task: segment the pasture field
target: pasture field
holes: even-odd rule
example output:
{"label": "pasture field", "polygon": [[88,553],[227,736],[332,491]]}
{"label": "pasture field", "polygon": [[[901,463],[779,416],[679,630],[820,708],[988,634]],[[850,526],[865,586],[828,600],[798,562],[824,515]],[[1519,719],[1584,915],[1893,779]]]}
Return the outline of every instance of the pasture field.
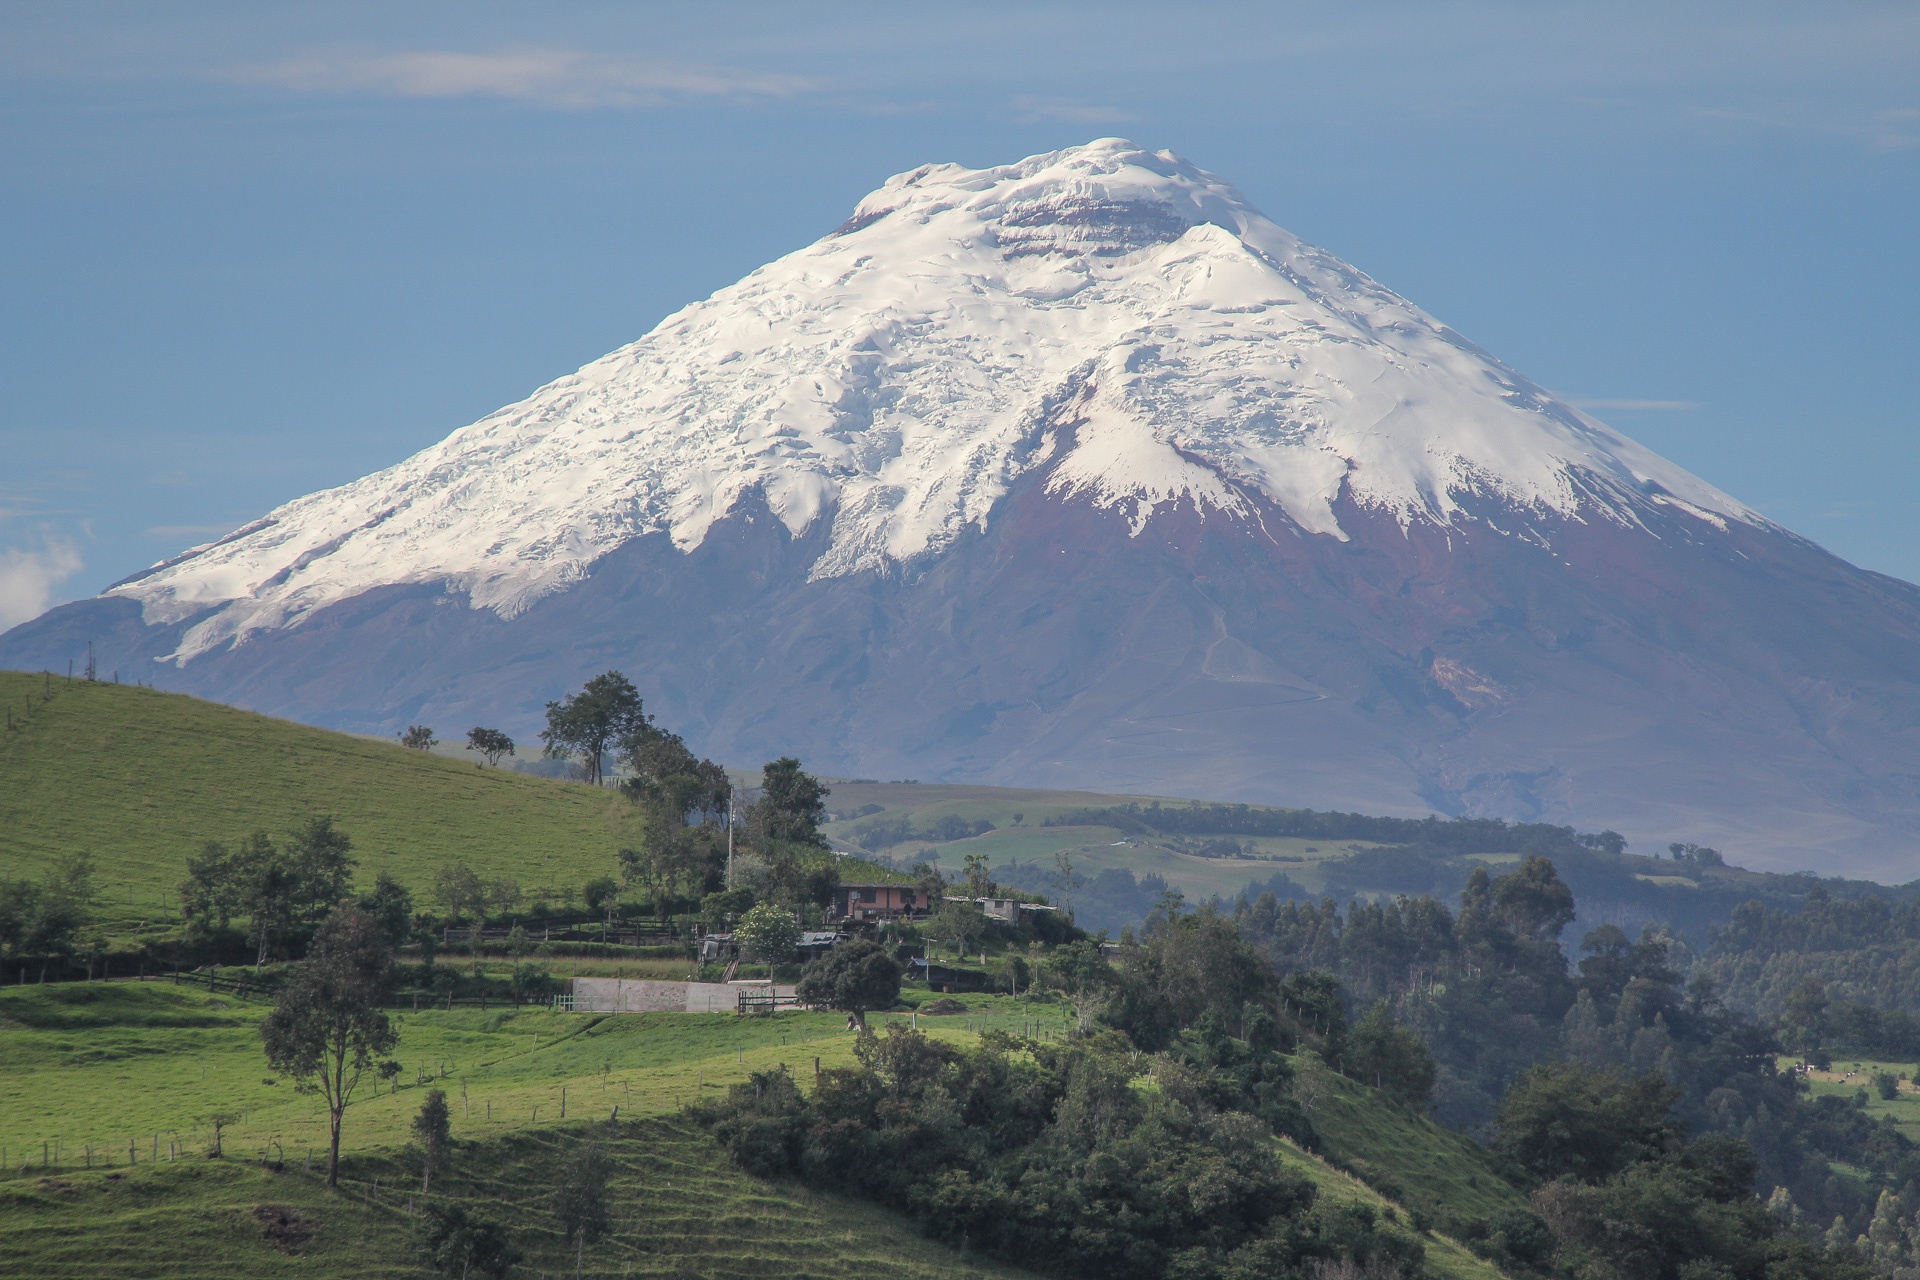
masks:
{"label": "pasture field", "polygon": [[[0,1141],[8,1168],[39,1164],[43,1150],[56,1151],[59,1168],[106,1160],[124,1166],[130,1142],[142,1161],[174,1151],[202,1154],[212,1141],[211,1116],[234,1116],[223,1137],[229,1151],[299,1160],[325,1146],[325,1111],[266,1072],[257,1029],[268,1003],[209,997],[205,991],[156,980],[0,987]],[[805,1082],[814,1067],[850,1064],[852,1043],[842,1015],[789,1011],[763,1018],[665,1013],[610,1016],[527,1009],[394,1011],[402,1072],[391,1089],[368,1080],[348,1109],[343,1150],[364,1150],[404,1142],[406,1126],[430,1086],[447,1090],[459,1139],[497,1137],[562,1120],[607,1119],[617,1105],[622,1118],[667,1115],[756,1071],[788,1063]],[[974,995],[967,1015],[917,1019],[930,1034],[964,1038],[988,1027],[1059,1033],[1069,1016],[1063,1005]],[[912,1014],[870,1014],[875,1027]]]}
{"label": "pasture field", "polygon": [[[0,1273],[41,1277],[416,1276],[406,1241],[421,1203],[405,1130],[429,1086],[447,1091],[459,1151],[454,1173],[436,1186],[484,1215],[511,1221],[534,1274],[565,1274],[571,1258],[546,1208],[557,1160],[589,1130],[605,1140],[616,1167],[616,1237],[589,1254],[589,1275],[739,1277],[860,1275],[906,1280],[1020,1275],[961,1256],[920,1236],[907,1221],[864,1203],[745,1176],[678,1114],[687,1103],[784,1062],[806,1086],[814,1067],[849,1064],[853,1042],[840,1015],[787,1012],[764,1018],[678,1014],[588,1015],[529,1010],[399,1012],[403,1073],[393,1091],[367,1084],[347,1112],[341,1192],[322,1186],[324,1117],[286,1083],[269,1083],[256,1032],[266,1004],[220,999],[168,982],[98,982],[0,988]],[[1442,1188],[1431,1168],[1476,1163],[1460,1140],[1410,1112],[1376,1124],[1371,1090],[1344,1080],[1314,1096],[1330,1152],[1381,1167],[1409,1189]],[[929,1034],[968,1043],[986,1028],[1060,1036],[1071,1022],[1064,1005],[976,994],[956,998],[964,1013],[917,1018]],[[1402,1212],[1377,1191],[1290,1145],[1284,1157],[1330,1196]],[[1432,1269],[1447,1280],[1499,1280],[1492,1268],[1443,1236],[1427,1237]],[[230,1114],[221,1160],[208,1159],[214,1114]],[[915,1019],[899,1012],[869,1018],[877,1024]]]}
{"label": "pasture field", "polygon": [[615,791],[494,769],[140,687],[0,671],[0,706],[10,710],[13,728],[0,728],[0,865],[11,875],[40,875],[70,854],[85,852],[94,859],[103,919],[126,925],[177,917],[177,890],[187,859],[211,839],[231,842],[258,828],[279,839],[308,816],[331,815],[353,841],[362,886],[386,870],[426,902],[435,870],[460,858],[489,878],[514,877],[525,888],[573,886],[613,870],[618,848],[640,839],[638,811]]}
{"label": "pasture field", "polygon": [[[1920,1090],[1916,1090],[1914,1077],[1918,1068],[1914,1062],[1882,1061],[1850,1055],[1835,1057],[1830,1071],[1810,1071],[1805,1074],[1810,1090],[1816,1096],[1830,1094],[1853,1098],[1865,1093],[1867,1113],[1872,1116],[1890,1118],[1908,1138],[1920,1142]],[[1901,1077],[1897,1094],[1893,1100],[1882,1099],[1873,1085],[1874,1074],[1884,1071]],[[1785,1056],[1779,1063],[1782,1070],[1790,1069],[1799,1059]]]}

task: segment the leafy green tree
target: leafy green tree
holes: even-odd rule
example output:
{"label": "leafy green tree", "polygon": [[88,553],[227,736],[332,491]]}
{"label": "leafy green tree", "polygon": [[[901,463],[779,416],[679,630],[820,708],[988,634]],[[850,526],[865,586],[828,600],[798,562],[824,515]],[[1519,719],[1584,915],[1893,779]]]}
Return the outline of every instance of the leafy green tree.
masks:
{"label": "leafy green tree", "polygon": [[1501,1104],[1494,1147],[1497,1153],[1541,1182],[1562,1178],[1594,1185],[1640,1161],[1654,1159],[1675,1148],[1679,1135],[1669,1111],[1677,1094],[1657,1072],[1632,1077],[1574,1062],[1535,1065],[1515,1084]]}
{"label": "leafy green tree", "polygon": [[400,743],[404,748],[422,751],[428,751],[438,743],[434,735],[434,731],[429,727],[421,725],[412,725],[397,735]]}
{"label": "leafy green tree", "polygon": [[1395,1023],[1385,1000],[1377,1001],[1349,1032],[1340,1064],[1343,1073],[1365,1082],[1413,1108],[1425,1108],[1436,1079],[1436,1069],[1420,1034]]}
{"label": "leafy green tree", "polygon": [[825,846],[817,828],[826,818],[825,800],[831,791],[816,778],[804,772],[797,758],[784,757],[766,764],[763,769],[762,794],[752,807],[749,820],[758,839],[785,844]]}
{"label": "leafy green tree", "polygon": [[546,704],[547,726],[541,733],[545,756],[562,759],[579,758],[586,782],[599,786],[603,780],[606,757],[623,740],[637,736],[648,724],[640,694],[630,681],[618,671],[609,671],[586,681],[581,690],[561,701]]}
{"label": "leafy green tree", "polygon": [[475,1276],[504,1277],[520,1259],[520,1252],[513,1247],[506,1229],[500,1224],[471,1215],[461,1204],[428,1205],[422,1222],[415,1235],[415,1249],[421,1260],[445,1276],[468,1280]]}
{"label": "leafy green tree", "polygon": [[734,931],[741,942],[764,962],[771,965],[790,961],[797,951],[800,930],[790,910],[769,903],[758,905],[749,910]]}
{"label": "leafy green tree", "polygon": [[545,965],[535,962],[522,962],[514,965],[510,976],[512,997],[516,1007],[529,1000],[536,1001],[551,993],[554,984],[551,973]]}
{"label": "leafy green tree", "polygon": [[797,994],[804,1003],[850,1013],[863,1028],[867,1010],[890,1007],[898,998],[902,973],[899,965],[876,942],[858,939],[835,947],[807,964],[797,987]]}
{"label": "leafy green tree", "polygon": [[610,1163],[595,1139],[586,1138],[561,1166],[555,1196],[555,1212],[564,1236],[576,1244],[576,1278],[584,1274],[584,1249],[600,1240],[611,1230],[612,1222],[608,1193]]}
{"label": "leafy green tree", "polygon": [[1896,1074],[1886,1071],[1875,1072],[1872,1078],[1874,1087],[1878,1095],[1882,1100],[1891,1101],[1898,1097],[1899,1089],[1899,1078]]}
{"label": "leafy green tree", "polygon": [[409,1126],[420,1153],[423,1176],[421,1189],[423,1194],[430,1192],[434,1175],[447,1169],[451,1159],[452,1143],[450,1127],[450,1114],[444,1090],[434,1089],[428,1091],[421,1107]]}
{"label": "leafy green tree", "polygon": [[452,919],[467,917],[483,918],[486,912],[487,900],[486,886],[476,872],[462,861],[440,866],[435,875],[433,897],[446,916]]}
{"label": "leafy green tree", "polygon": [[958,954],[970,952],[977,941],[986,935],[989,926],[987,916],[970,901],[945,901],[922,927],[921,933],[927,940],[942,944]]}
{"label": "leafy green tree", "polygon": [[377,876],[374,888],[359,898],[359,907],[375,920],[391,947],[397,948],[407,942],[413,933],[414,904],[410,891],[388,873],[383,871]]}
{"label": "leafy green tree", "polygon": [[994,896],[994,885],[992,881],[986,854],[967,854],[963,861],[963,872],[967,885],[967,891],[970,896],[977,898],[989,898]]}
{"label": "leafy green tree", "polygon": [[1784,1029],[1790,1044],[1804,1054],[1816,1055],[1824,1048],[1828,1032],[1828,1012],[1830,1005],[1823,981],[1809,976],[1796,985],[1785,999],[1783,1010]]}
{"label": "leafy green tree", "polygon": [[1239,1031],[1252,1009],[1274,1010],[1279,986],[1277,976],[1245,939],[1230,918],[1209,905],[1186,915],[1160,911],[1150,918],[1142,941],[1120,947],[1120,981],[1106,1017],[1146,1050],[1162,1050],[1181,1032],[1210,1014],[1221,1027]]}
{"label": "leafy green tree", "polygon": [[511,737],[499,730],[482,727],[474,727],[468,731],[466,750],[479,752],[489,766],[497,767],[501,757],[515,755],[515,743]]}
{"label": "leafy green tree", "polygon": [[1039,974],[1041,981],[1065,994],[1072,1003],[1082,1029],[1086,1029],[1116,982],[1117,974],[1103,953],[1099,942],[1091,939],[1082,939],[1058,946],[1047,952],[1040,965]]}
{"label": "leafy green tree", "polygon": [[336,1186],[343,1114],[361,1079],[397,1044],[397,1034],[382,1007],[390,984],[391,952],[377,922],[355,906],[341,907],[322,925],[293,982],[285,989],[260,1028],[268,1062],[274,1071],[293,1078],[299,1091],[319,1094],[328,1108],[330,1131],[328,1186]]}

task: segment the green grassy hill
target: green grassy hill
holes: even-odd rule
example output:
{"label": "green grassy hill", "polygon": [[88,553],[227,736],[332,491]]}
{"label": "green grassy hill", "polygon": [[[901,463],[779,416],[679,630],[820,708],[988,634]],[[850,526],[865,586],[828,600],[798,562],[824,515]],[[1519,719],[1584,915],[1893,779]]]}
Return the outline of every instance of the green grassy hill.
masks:
{"label": "green grassy hill", "polygon": [[38,874],[69,854],[86,851],[95,861],[108,919],[150,918],[173,906],[186,859],[209,840],[232,841],[259,827],[280,838],[301,818],[331,814],[354,841],[362,884],[387,870],[423,897],[437,867],[462,858],[489,877],[515,877],[524,888],[574,886],[613,869],[616,850],[638,838],[637,812],[615,792],[499,770],[262,716],[193,698],[136,687],[0,671],[0,705],[13,721],[0,731],[0,866],[6,874]]}
{"label": "green grassy hill", "polygon": [[[963,1258],[921,1237],[907,1222],[868,1205],[747,1177],[677,1117],[686,1104],[784,1062],[806,1086],[814,1068],[851,1064],[853,1043],[838,1015],[792,1012],[758,1020],[699,1014],[597,1015],[461,1009],[400,1014],[402,1077],[390,1092],[367,1086],[349,1110],[345,1134],[347,1193],[329,1196],[306,1160],[324,1144],[324,1122],[313,1101],[266,1076],[256,1027],[267,1005],[213,998],[188,984],[154,981],[0,987],[0,1274],[55,1276],[413,1276],[403,1247],[412,1172],[405,1155],[406,1126],[430,1086],[447,1090],[462,1171],[443,1188],[501,1219],[528,1224],[529,1267],[561,1271],[566,1260],[544,1205],[558,1148],[585,1123],[603,1129],[618,1107],[619,1237],[600,1252],[598,1274],[739,1276],[859,1274],[906,1279],[1014,1274]],[[1335,1200],[1362,1202],[1405,1219],[1422,1198],[1468,1188],[1487,1168],[1477,1148],[1346,1080],[1316,1088],[1314,1114],[1331,1158],[1361,1172],[1374,1186],[1291,1146],[1286,1159]],[[917,1019],[929,1034],[968,1043],[989,1027],[1049,1036],[1065,1032],[1062,1006],[975,994],[962,1015]],[[1436,1232],[1426,1239],[1432,1271],[1448,1280],[1499,1280],[1495,1269]],[[261,1206],[289,1208],[313,1235],[294,1255],[280,1252],[268,1237]],[[1509,1203],[1514,1193],[1478,1187],[1461,1204],[1469,1214]],[[207,1159],[214,1113],[232,1114],[220,1161]],[[1378,1190],[1393,1183],[1407,1190],[1403,1205]]]}

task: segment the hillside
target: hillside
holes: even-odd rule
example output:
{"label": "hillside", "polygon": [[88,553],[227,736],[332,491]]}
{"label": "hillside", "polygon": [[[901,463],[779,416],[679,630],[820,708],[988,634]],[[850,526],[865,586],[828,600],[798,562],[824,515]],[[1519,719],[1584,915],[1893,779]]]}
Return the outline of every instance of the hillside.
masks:
{"label": "hillside", "polygon": [[92,855],[108,919],[149,918],[172,909],[186,859],[209,840],[232,841],[257,828],[278,838],[303,817],[331,814],[354,842],[362,883],[387,870],[424,898],[439,865],[461,858],[491,877],[515,877],[524,888],[573,886],[611,869],[616,850],[639,835],[633,809],[617,793],[500,770],[258,715],[199,699],[126,685],[0,671],[0,705],[10,710],[12,728],[0,729],[0,865],[9,874],[38,874],[75,851]]}
{"label": "hillside", "polygon": [[[556,1154],[590,1122],[602,1135],[615,1105],[622,1123],[609,1141],[616,1166],[617,1239],[590,1259],[590,1274],[735,1277],[857,1274],[913,1280],[1019,1274],[963,1258],[923,1238],[906,1222],[869,1205],[739,1173],[706,1136],[675,1118],[685,1104],[785,1061],[806,1082],[816,1055],[825,1067],[850,1064],[852,1043],[833,1014],[788,1013],[756,1021],[696,1014],[590,1015],[460,1010],[402,1014],[401,1079],[390,1095],[367,1090],[348,1112],[346,1195],[327,1197],[304,1161],[323,1133],[309,1100],[262,1080],[257,1024],[265,1005],[213,1001],[187,984],[122,982],[0,988],[0,1235],[0,1272],[41,1276],[267,1276],[416,1275],[404,1256],[405,1207],[415,1175],[403,1152],[406,1125],[429,1083],[448,1091],[460,1156],[444,1190],[521,1224],[534,1268],[563,1264],[544,1206]],[[1477,1148],[1345,1080],[1315,1106],[1330,1155],[1382,1186],[1407,1187],[1407,1205],[1290,1145],[1286,1159],[1337,1203],[1360,1202],[1407,1220],[1418,1197],[1445,1194],[1487,1169]],[[988,1027],[1059,1035],[1061,1007],[972,995],[967,1018],[922,1018],[923,1031],[968,1042]],[[1441,1280],[1497,1280],[1498,1272],[1449,1239],[1427,1237],[1429,1264]],[[296,1257],[275,1251],[254,1212],[263,1204],[290,1207],[313,1234]],[[207,1161],[207,1116],[222,1110],[237,1117],[225,1134],[226,1160]],[[1455,1205],[1463,1216],[1486,1213],[1517,1197],[1488,1189]],[[41,1151],[57,1152],[51,1172],[40,1169]],[[261,1169],[262,1152],[283,1169]],[[140,1162],[127,1168],[130,1141]]]}

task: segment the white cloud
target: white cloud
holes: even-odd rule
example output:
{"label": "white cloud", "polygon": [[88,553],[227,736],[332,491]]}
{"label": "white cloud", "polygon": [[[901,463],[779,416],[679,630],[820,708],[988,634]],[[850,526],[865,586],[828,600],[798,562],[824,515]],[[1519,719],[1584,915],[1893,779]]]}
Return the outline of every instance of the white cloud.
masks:
{"label": "white cloud", "polygon": [[642,60],[562,49],[521,47],[486,53],[432,51],[380,54],[320,50],[277,62],[241,66],[230,71],[225,78],[297,91],[437,99],[471,97],[505,99],[550,108],[575,109],[660,107],[689,99],[784,98],[821,87],[814,78],[725,67]]}
{"label": "white cloud", "polygon": [[39,616],[50,606],[55,586],[79,571],[84,566],[78,550],[71,542],[48,536],[41,550],[0,549],[0,631]]}
{"label": "white cloud", "polygon": [[1580,398],[1571,401],[1577,408],[1597,410],[1670,411],[1684,411],[1700,408],[1699,402],[1683,400],[1640,399],[1626,398]]}

